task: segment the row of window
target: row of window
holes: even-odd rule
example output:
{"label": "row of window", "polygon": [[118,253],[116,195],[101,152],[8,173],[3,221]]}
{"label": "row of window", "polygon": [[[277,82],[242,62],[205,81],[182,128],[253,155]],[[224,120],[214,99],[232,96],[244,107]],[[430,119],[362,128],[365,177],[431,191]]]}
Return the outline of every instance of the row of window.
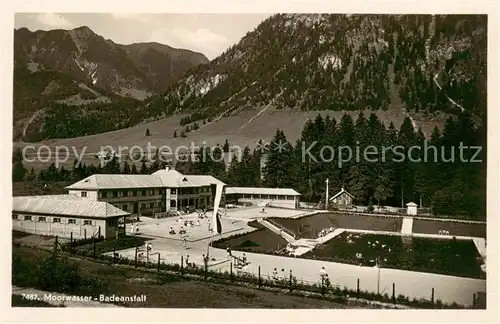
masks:
{"label": "row of window", "polygon": [[[38,222],[47,222],[47,218],[48,217],[40,216],[36,218],[37,223]],[[52,223],[62,223],[62,222],[61,218],[57,217],[52,217]],[[29,215],[25,215],[24,218],[25,221],[34,221],[33,217]],[[83,225],[92,225],[92,221],[90,220],[83,220]],[[12,215],[12,219],[15,220],[21,220],[21,216],[17,215]],[[76,219],[68,219],[68,224],[76,224]]]}
{"label": "row of window", "polygon": [[267,199],[286,200],[294,200],[294,196],[286,195],[277,195],[279,196],[273,195],[263,195],[255,194],[253,195],[243,194],[242,193],[241,198],[246,199]]}
{"label": "row of window", "polygon": [[[149,208],[152,209],[156,207],[156,208],[161,207],[162,203],[161,202],[157,202],[155,203],[151,202],[150,204],[149,202]],[[141,203],[141,209],[146,209],[148,205],[147,203]],[[121,208],[122,210],[127,211],[128,207],[129,206],[125,204],[121,206]],[[116,207],[118,207],[117,205]]]}
{"label": "row of window", "polygon": [[[161,194],[161,190],[157,189],[151,189],[147,190],[141,190],[119,191],[108,191],[110,192],[102,191],[99,192],[99,198],[119,198],[127,196],[129,197],[144,196],[153,196]],[[186,188],[182,189],[182,194],[192,194],[208,192],[210,191],[210,187],[203,187],[199,188]],[[85,190],[80,193],[82,198],[88,197],[88,194]],[[176,196],[176,189],[171,189],[171,194]]]}
{"label": "row of window", "polygon": [[160,189],[154,190],[155,189],[152,189],[148,190],[141,190],[119,191],[108,191],[110,192],[103,191],[99,192],[99,198],[116,198],[128,196],[128,197],[143,196],[149,196],[160,195],[161,193]]}

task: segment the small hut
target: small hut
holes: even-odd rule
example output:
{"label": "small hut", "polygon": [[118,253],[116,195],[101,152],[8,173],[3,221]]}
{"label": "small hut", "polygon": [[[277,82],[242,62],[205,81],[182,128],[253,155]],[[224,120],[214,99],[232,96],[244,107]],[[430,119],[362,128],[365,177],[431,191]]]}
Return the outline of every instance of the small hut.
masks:
{"label": "small hut", "polygon": [[413,202],[410,202],[406,204],[407,208],[407,215],[417,215],[417,209],[418,205],[417,204]]}

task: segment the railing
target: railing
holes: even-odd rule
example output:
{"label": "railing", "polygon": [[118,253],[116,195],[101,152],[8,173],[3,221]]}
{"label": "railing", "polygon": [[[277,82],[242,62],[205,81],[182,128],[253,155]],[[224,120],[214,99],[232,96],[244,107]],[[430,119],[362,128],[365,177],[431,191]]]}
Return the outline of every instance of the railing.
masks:
{"label": "railing", "polygon": [[[136,248],[135,258],[131,259],[125,258],[114,252],[103,254],[98,254],[94,252],[76,248],[74,244],[61,244],[62,250],[71,254],[84,256],[112,264],[117,264],[165,274],[175,274],[189,278],[228,284],[243,284],[253,286],[259,289],[276,289],[281,290],[285,289],[298,294],[304,293],[313,294],[321,298],[334,299],[338,302],[367,302],[371,304],[377,303],[381,306],[396,308],[405,308],[401,305],[420,308],[449,308],[456,309],[472,307],[454,303],[446,304],[434,298],[434,288],[429,292],[429,298],[411,299],[405,295],[396,294],[395,283],[392,284],[392,292],[388,286],[383,288],[379,294],[363,290],[358,277],[356,288],[341,287],[339,284],[325,280],[314,281],[301,279],[294,276],[292,270],[285,273],[281,272],[276,276],[271,276],[262,273],[259,265],[257,274],[251,273],[244,270],[233,269],[231,261],[229,271],[211,270],[209,264],[186,266],[182,255],[178,263],[166,263],[159,253],[139,253],[139,248]],[[473,299],[475,306],[476,294]]]}
{"label": "railing", "polygon": [[285,233],[292,237],[295,241],[297,239],[296,234],[286,228],[282,225],[268,218],[264,218],[264,221],[266,221],[270,223],[272,225],[276,227],[280,230],[281,230]]}

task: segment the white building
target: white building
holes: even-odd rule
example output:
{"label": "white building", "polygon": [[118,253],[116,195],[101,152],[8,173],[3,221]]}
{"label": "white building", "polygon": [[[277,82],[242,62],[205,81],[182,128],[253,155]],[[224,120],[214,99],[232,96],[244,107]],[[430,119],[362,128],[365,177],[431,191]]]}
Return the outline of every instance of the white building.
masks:
{"label": "white building", "polygon": [[407,215],[417,215],[417,209],[418,205],[416,203],[412,202],[406,204],[407,208]]}
{"label": "white building", "polygon": [[300,193],[299,193],[293,189],[287,188],[268,188],[246,187],[227,187],[225,190],[225,202],[244,203],[250,203],[264,206],[265,205],[273,207],[279,207],[284,208],[297,209],[300,201]]}
{"label": "white building", "polygon": [[213,206],[213,195],[217,184],[225,184],[212,176],[200,175],[184,175],[175,170],[167,168],[157,171],[150,175],[95,174],[67,187],[69,194],[79,197],[97,201],[105,201],[133,215],[140,215],[151,216],[157,213],[180,210],[204,208],[208,209]]}
{"label": "white building", "polygon": [[123,211],[105,202],[94,201],[87,199],[81,199],[72,195],[47,195],[45,196],[29,196],[13,197],[12,216],[13,226],[13,230],[40,235],[55,236],[79,239],[102,236],[105,238],[114,238],[118,234],[123,234],[125,229],[119,228],[118,223],[119,218],[124,218],[130,214]]}

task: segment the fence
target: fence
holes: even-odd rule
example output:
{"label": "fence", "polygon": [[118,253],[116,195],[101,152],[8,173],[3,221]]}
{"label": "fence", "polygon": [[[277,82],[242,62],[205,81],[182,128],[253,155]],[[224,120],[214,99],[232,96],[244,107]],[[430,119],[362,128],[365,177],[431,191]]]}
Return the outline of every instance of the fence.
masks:
{"label": "fence", "polygon": [[[212,270],[206,261],[201,267],[192,264],[186,265],[186,260],[181,255],[179,264],[162,262],[160,253],[152,253],[136,246],[134,259],[122,258],[114,250],[112,255],[96,254],[95,240],[93,240],[93,250],[80,250],[75,248],[79,243],[75,241],[59,245],[64,252],[91,258],[114,264],[119,264],[136,268],[141,268],[148,271],[155,271],[160,274],[192,277],[212,282],[227,284],[244,285],[250,286],[260,289],[268,289],[300,294],[312,294],[327,299],[333,299],[337,302],[352,300],[385,303],[393,305],[402,305],[417,308],[452,309],[470,308],[456,303],[446,304],[434,299],[434,288],[429,292],[429,299],[412,299],[397,293],[397,288],[394,282],[390,293],[374,293],[362,289],[362,283],[358,277],[356,290],[332,284],[327,280],[315,282],[299,279],[290,270],[288,274],[279,276],[275,278],[261,274],[261,267],[259,266],[257,275],[245,272],[233,266],[231,261],[229,271]],[[471,297],[473,308],[484,308],[482,300],[485,299],[475,295]]]}

